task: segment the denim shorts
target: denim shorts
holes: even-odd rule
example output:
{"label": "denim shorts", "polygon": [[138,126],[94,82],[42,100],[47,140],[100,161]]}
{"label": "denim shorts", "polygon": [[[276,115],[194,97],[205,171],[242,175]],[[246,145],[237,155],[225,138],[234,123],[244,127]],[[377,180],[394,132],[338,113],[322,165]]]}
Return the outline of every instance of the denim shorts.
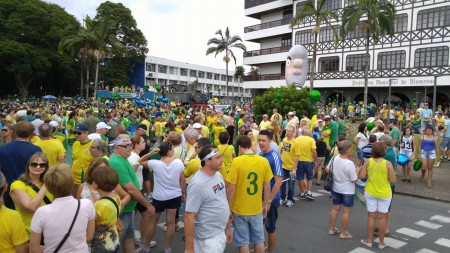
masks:
{"label": "denim shorts", "polygon": [[439,145],[440,148],[444,148],[447,147],[447,150],[450,150],[450,137],[444,137],[441,141]]}
{"label": "denim shorts", "polygon": [[122,242],[123,238],[133,238],[135,237],[134,226],[134,211],[130,211],[132,212],[123,212],[119,217],[123,224],[123,232],[124,230],[121,240]]}
{"label": "denim shorts", "polygon": [[264,221],[265,227],[267,232],[270,233],[274,233],[276,230],[276,222],[278,218],[278,208],[280,204],[279,201],[280,203],[279,199],[274,199],[271,204],[270,207],[270,208]]}
{"label": "denim shorts", "polygon": [[303,180],[304,178],[305,173],[306,173],[306,177],[308,181],[314,180],[313,179],[313,167],[314,163],[313,162],[299,161],[298,164],[296,173],[297,179],[298,180]]}
{"label": "denim shorts", "polygon": [[358,158],[360,161],[364,161],[365,160],[364,157],[362,150],[363,149],[358,148],[356,149]]}
{"label": "denim shorts", "polygon": [[354,205],[354,194],[343,194],[332,191],[331,192],[333,205],[342,205],[345,207],[353,207]]}
{"label": "denim shorts", "polygon": [[264,232],[263,217],[261,212],[260,214],[247,216],[242,216],[237,214],[233,214],[233,246],[246,246],[252,243],[257,244],[261,244],[265,241],[264,236]]}
{"label": "denim shorts", "polygon": [[437,155],[436,157],[436,150],[427,151],[423,150],[421,150],[421,158],[424,159],[436,159]]}

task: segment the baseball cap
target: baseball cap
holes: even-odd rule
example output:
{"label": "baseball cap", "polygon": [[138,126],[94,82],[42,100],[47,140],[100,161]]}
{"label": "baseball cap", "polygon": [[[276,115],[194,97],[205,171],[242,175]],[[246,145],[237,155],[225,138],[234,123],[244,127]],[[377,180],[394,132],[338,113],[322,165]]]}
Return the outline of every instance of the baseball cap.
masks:
{"label": "baseball cap", "polygon": [[50,120],[49,125],[53,127],[58,127],[59,126],[57,122],[55,121],[51,121]]}
{"label": "baseball cap", "polygon": [[323,119],[318,119],[318,122],[323,122]]}
{"label": "baseball cap", "polygon": [[83,132],[88,132],[89,130],[86,124],[84,123],[80,123],[77,125],[76,126],[73,131],[76,132],[82,133]]}
{"label": "baseball cap", "polygon": [[293,116],[295,114],[292,112],[288,112],[289,117],[290,116]]}
{"label": "baseball cap", "polygon": [[194,129],[197,129],[202,128],[202,125],[199,123],[194,123],[193,126]]}
{"label": "baseball cap", "polygon": [[331,120],[330,116],[325,116],[324,119],[324,121],[328,121]]}
{"label": "baseball cap", "polygon": [[141,124],[138,126],[138,130],[139,129],[146,131],[147,131],[147,126],[145,124]]}
{"label": "baseball cap", "polygon": [[190,119],[190,116],[188,115],[187,114],[186,119]]}
{"label": "baseball cap", "polygon": [[107,123],[101,122],[96,125],[96,129],[111,129],[111,127],[106,124]]}

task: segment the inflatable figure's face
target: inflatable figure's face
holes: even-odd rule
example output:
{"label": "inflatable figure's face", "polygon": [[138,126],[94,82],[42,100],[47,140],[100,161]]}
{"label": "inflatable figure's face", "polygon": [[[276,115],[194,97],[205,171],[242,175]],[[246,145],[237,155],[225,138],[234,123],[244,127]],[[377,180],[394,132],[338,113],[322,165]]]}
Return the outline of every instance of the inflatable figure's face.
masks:
{"label": "inflatable figure's face", "polygon": [[293,83],[298,87],[303,87],[306,79],[308,68],[308,55],[305,47],[301,45],[295,45],[289,50],[286,62],[285,73],[286,85],[292,85]]}

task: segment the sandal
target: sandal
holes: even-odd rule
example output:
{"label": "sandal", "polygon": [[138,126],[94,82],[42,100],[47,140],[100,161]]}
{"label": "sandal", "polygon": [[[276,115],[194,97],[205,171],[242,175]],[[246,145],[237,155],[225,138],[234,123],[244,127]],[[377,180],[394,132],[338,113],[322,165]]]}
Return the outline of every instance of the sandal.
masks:
{"label": "sandal", "polygon": [[361,243],[370,248],[372,247],[372,242],[368,242],[367,240],[363,240],[362,238]]}
{"label": "sandal", "polygon": [[348,233],[348,231],[344,233],[341,233],[340,235],[340,239],[352,239],[352,235]]}
{"label": "sandal", "polygon": [[332,235],[336,235],[341,233],[341,232],[338,228],[334,228],[334,230],[329,230],[329,233],[327,234]]}
{"label": "sandal", "polygon": [[379,244],[378,247],[378,249],[383,249],[388,246],[384,243],[383,244]]}

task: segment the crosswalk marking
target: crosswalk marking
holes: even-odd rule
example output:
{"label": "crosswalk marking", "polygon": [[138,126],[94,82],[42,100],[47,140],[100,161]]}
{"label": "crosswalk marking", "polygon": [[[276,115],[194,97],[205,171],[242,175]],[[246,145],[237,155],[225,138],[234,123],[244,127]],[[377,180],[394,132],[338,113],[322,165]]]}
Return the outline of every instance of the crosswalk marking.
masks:
{"label": "crosswalk marking", "polygon": [[450,241],[449,239],[441,238],[439,239],[435,242],[436,244],[450,248]]}
{"label": "crosswalk marking", "polygon": [[[331,193],[331,192],[324,190],[318,190],[318,192],[319,192],[330,195]],[[450,211],[449,212],[450,214]]]}
{"label": "crosswalk marking", "polygon": [[349,252],[350,253],[375,253],[375,252],[365,248],[359,247]]}
{"label": "crosswalk marking", "polygon": [[[408,243],[398,240],[389,237],[385,237],[384,240],[386,245],[393,248],[398,249],[406,245]],[[379,243],[379,238],[376,238],[374,241],[378,243]]]}
{"label": "crosswalk marking", "polygon": [[426,235],[426,233],[419,231],[408,228],[401,228],[395,231],[398,233],[399,233],[415,238],[419,238],[425,235]]}
{"label": "crosswalk marking", "polygon": [[443,216],[439,215],[435,215],[431,217],[430,220],[434,221],[438,221],[442,223],[450,223],[450,217]]}
{"label": "crosswalk marking", "polygon": [[439,253],[435,251],[434,251],[424,248],[425,249],[421,249],[415,252],[416,253]]}
{"label": "crosswalk marking", "polygon": [[323,196],[323,194],[314,192],[311,192],[313,197],[318,197]]}
{"label": "crosswalk marking", "polygon": [[429,222],[427,221],[421,220],[417,222],[414,224],[421,226],[431,229],[437,229],[441,227],[442,227],[442,225]]}

